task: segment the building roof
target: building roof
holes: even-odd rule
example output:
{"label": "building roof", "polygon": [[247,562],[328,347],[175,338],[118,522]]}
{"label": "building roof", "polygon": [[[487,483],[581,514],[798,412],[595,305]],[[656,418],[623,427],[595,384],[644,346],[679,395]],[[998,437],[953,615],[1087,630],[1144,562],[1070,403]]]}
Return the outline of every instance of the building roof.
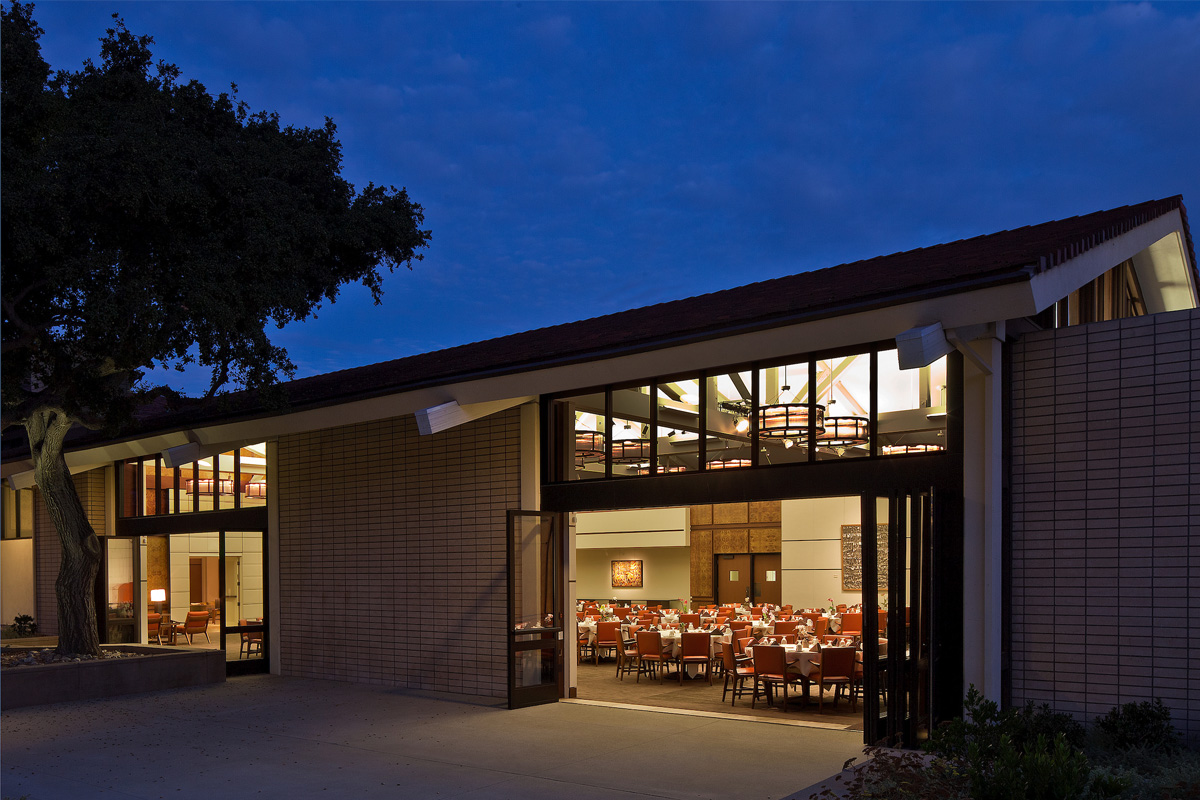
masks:
{"label": "building roof", "polygon": [[[1195,270],[1194,250],[1181,195],[1020,228],[782,277],[702,295],[291,381],[283,385],[289,410],[328,405],[424,387],[610,357],[949,294],[987,286],[1023,281],[1175,209],[1183,216],[1187,250]],[[161,403],[140,415],[136,426],[140,434],[270,413],[254,392],[238,392],[210,400],[169,404]],[[4,458],[17,455],[6,440]],[[101,438],[81,431],[80,441]]]}

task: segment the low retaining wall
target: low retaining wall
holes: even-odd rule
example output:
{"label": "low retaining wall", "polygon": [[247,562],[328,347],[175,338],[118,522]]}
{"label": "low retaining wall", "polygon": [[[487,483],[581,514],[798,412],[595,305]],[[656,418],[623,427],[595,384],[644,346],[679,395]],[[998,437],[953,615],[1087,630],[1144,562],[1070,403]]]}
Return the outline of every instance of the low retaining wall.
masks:
{"label": "low retaining wall", "polygon": [[0,709],[7,710],[23,707],[147,692],[224,682],[226,678],[225,652],[218,650],[171,650],[145,646],[120,646],[105,649],[148,654],[138,658],[104,659],[77,662],[7,668],[0,679]]}

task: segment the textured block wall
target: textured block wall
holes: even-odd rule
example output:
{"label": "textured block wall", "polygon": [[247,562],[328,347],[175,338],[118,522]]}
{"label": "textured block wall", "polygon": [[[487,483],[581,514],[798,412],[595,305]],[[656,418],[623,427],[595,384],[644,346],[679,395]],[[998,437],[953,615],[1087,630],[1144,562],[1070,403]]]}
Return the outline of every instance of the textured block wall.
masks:
{"label": "textured block wall", "polygon": [[[34,490],[34,562],[37,611],[35,617],[41,635],[58,635],[55,584],[61,562],[61,545],[58,533],[47,511],[40,491]],[[83,507],[96,533],[100,536],[106,535],[105,497],[104,469],[96,469],[83,473],[77,473],[73,478]]]}
{"label": "textured block wall", "polygon": [[278,451],[279,557],[281,668],[284,675],[320,678],[503,698],[507,691],[506,510],[519,508],[520,409],[513,409],[433,436],[419,436],[412,416],[281,438]]}
{"label": "textured block wall", "polygon": [[1030,700],[1086,719],[1103,713],[1115,705],[1160,697],[1193,744],[1200,744],[1200,507],[1200,311],[1185,311],[1080,326],[1028,335],[1014,345],[1012,387],[1012,697],[1018,705]]}

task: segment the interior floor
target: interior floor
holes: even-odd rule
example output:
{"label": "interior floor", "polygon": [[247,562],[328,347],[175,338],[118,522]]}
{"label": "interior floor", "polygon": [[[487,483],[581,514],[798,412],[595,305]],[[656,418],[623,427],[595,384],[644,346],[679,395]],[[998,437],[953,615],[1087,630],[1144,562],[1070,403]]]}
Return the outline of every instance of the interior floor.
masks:
{"label": "interior floor", "polygon": [[[802,704],[799,687],[789,693],[791,702],[786,713],[777,706],[768,706],[761,696],[752,710],[750,691],[731,704],[729,695],[721,701],[723,678],[714,671],[712,687],[703,677],[684,680],[681,687],[676,673],[670,669],[662,684],[643,675],[639,682],[633,674],[625,675],[623,681],[616,676],[616,663],[610,659],[602,659],[598,666],[589,660],[577,666],[577,695],[578,699],[696,711],[716,712],[751,717],[765,717],[835,726],[848,730],[863,730],[861,703],[855,711],[844,695],[834,705],[832,688],[826,691],[824,710],[818,711],[816,688],[810,689],[811,697],[807,706]],[[751,688],[752,682],[746,681],[747,690]]]}

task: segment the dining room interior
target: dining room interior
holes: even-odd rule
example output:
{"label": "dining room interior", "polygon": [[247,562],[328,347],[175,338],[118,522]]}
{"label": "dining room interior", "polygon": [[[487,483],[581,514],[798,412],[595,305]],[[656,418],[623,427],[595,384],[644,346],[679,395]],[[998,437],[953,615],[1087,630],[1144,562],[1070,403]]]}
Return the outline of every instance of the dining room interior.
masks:
{"label": "dining room interior", "polygon": [[[570,518],[574,580],[571,584],[576,637],[573,670],[577,699],[696,712],[721,713],[845,729],[863,729],[863,635],[877,634],[876,653],[887,653],[887,558],[876,565],[874,582],[863,575],[861,497],[843,496],[571,513]],[[781,655],[787,665],[782,686],[755,673],[755,649],[761,657]],[[855,652],[844,681],[833,679],[831,663],[821,667],[822,650]],[[880,593],[877,626],[863,625],[863,586]],[[887,522],[877,524],[877,552],[887,553]],[[685,662],[684,639],[690,639],[704,657]],[[644,656],[660,648],[664,660],[647,667]]]}

